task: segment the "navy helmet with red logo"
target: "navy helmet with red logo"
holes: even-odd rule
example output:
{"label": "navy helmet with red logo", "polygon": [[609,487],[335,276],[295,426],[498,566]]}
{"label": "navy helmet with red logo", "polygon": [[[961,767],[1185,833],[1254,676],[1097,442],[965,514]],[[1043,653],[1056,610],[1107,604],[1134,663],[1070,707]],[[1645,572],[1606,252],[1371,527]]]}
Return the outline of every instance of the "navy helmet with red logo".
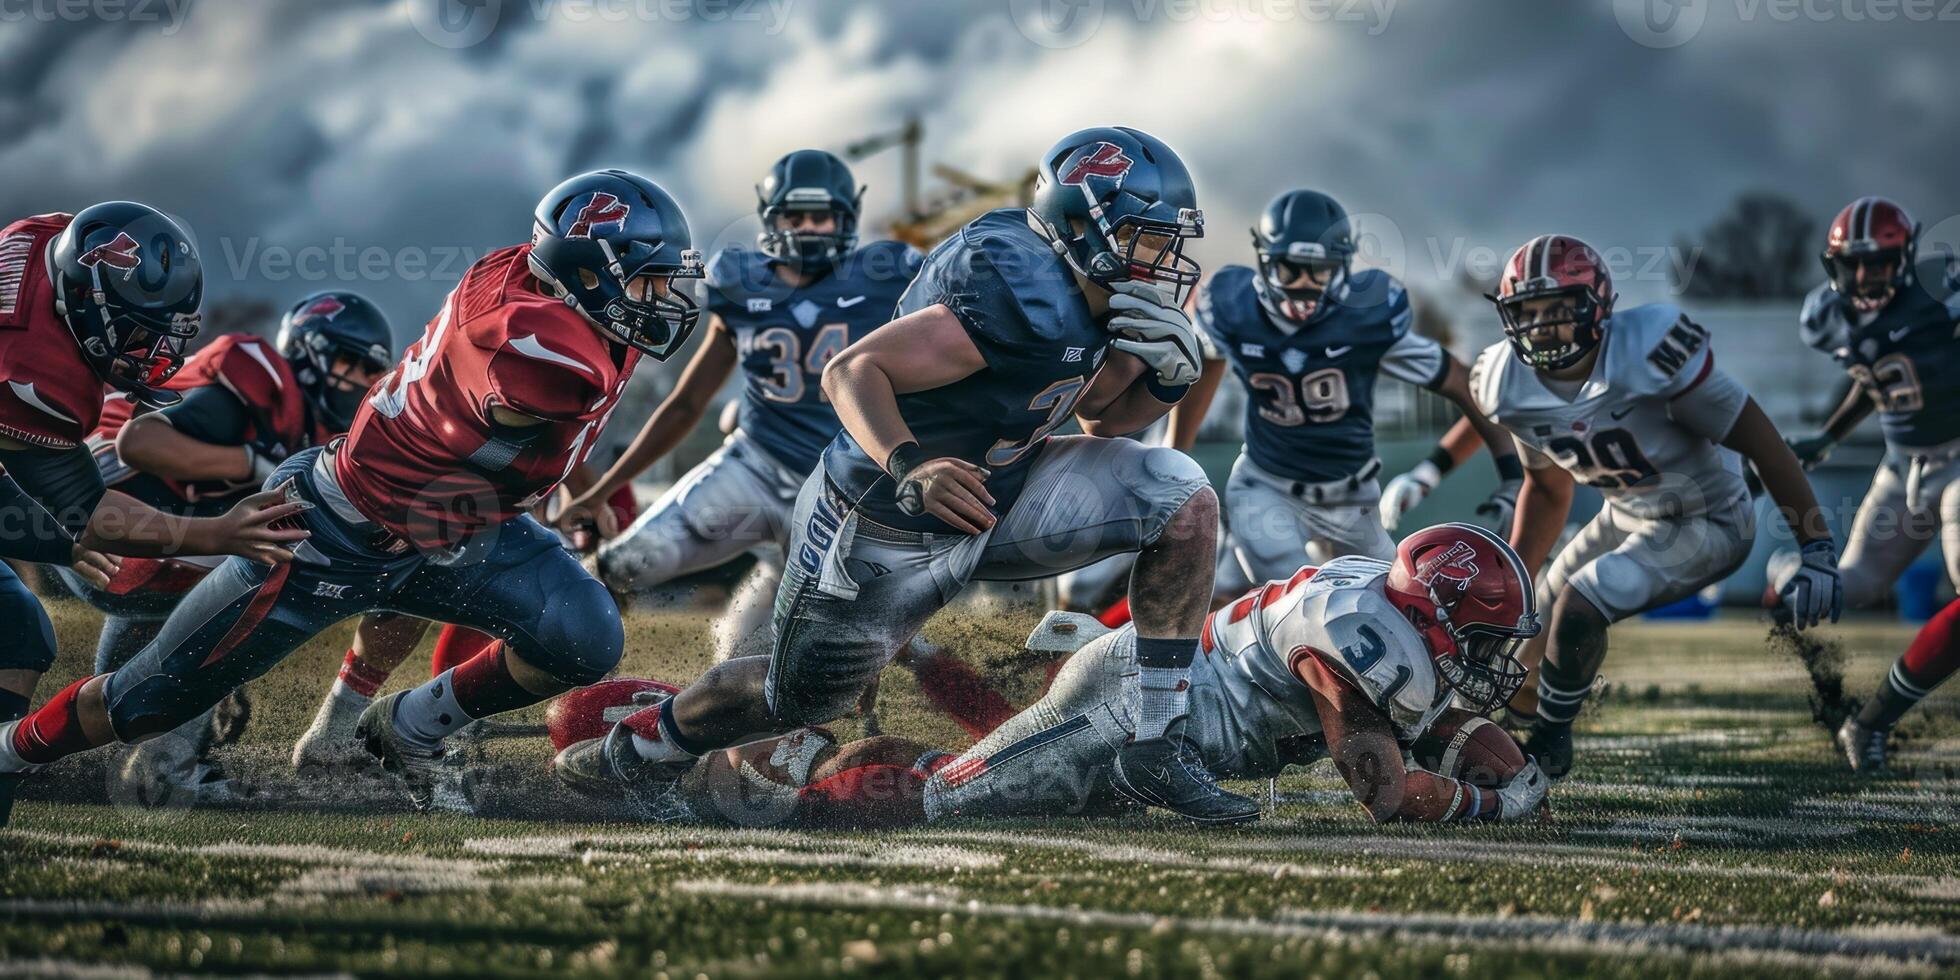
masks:
{"label": "navy helmet with red logo", "polygon": [[[771,258],[807,271],[819,272],[829,269],[856,247],[863,189],[843,160],[830,153],[813,149],[795,150],[779,159],[757,187],[757,212],[763,227],[757,245]],[[786,221],[791,214],[828,213],[834,218],[834,230],[826,233],[790,227]]]}
{"label": "navy helmet with red logo", "polygon": [[1828,229],[1826,247],[1820,257],[1833,288],[1860,313],[1877,312],[1913,281],[1918,226],[1901,206],[1883,197],[1863,196],[1839,211]]}
{"label": "navy helmet with red logo", "polygon": [[621,169],[594,171],[568,179],[549,192],[536,207],[529,266],[533,274],[607,335],[661,361],[682,347],[697,325],[700,310],[689,280],[700,280],[704,273],[702,254],[693,247],[686,219],[674,198],[652,181]]}
{"label": "navy helmet with red logo", "polygon": [[[1495,294],[1486,295],[1498,308],[1507,337],[1519,359],[1538,370],[1559,370],[1576,365],[1600,345],[1616,299],[1609,269],[1597,252],[1580,239],[1565,235],[1540,235],[1519,248],[1507,261]],[[1549,318],[1526,318],[1522,308],[1525,302],[1558,296],[1566,302]],[[1548,341],[1537,335],[1544,327],[1571,325],[1570,339]]]}
{"label": "navy helmet with red logo", "polygon": [[1403,539],[1384,585],[1384,593],[1425,638],[1438,673],[1462,700],[1480,712],[1488,712],[1508,702],[1525,681],[1528,670],[1515,654],[1525,641],[1539,632],[1532,582],[1520,558],[1506,542],[1488,530],[1473,525],[1453,523],[1428,527]]}
{"label": "navy helmet with red logo", "polygon": [[1304,324],[1322,309],[1322,297],[1341,288],[1357,248],[1354,226],[1344,208],[1328,194],[1309,190],[1290,190],[1279,195],[1269,203],[1252,232],[1258,271],[1254,290],[1260,304],[1269,315],[1287,323]]}
{"label": "navy helmet with red logo", "polygon": [[184,347],[199,332],[203,283],[200,260],[187,232],[176,222],[156,209],[137,203],[116,201],[94,205],[79,212],[46,251],[47,272],[54,289],[56,311],[69,328],[89,365],[104,382],[146,404],[159,407],[181,401],[181,396],[162,387],[184,363]]}
{"label": "navy helmet with red logo", "polygon": [[1179,303],[1198,282],[1202,271],[1196,261],[1183,254],[1185,240],[1203,236],[1203,218],[1189,171],[1168,145],[1149,135],[1127,127],[1096,127],[1075,132],[1054,144],[1041,159],[1029,212],[1038,231],[1078,274],[1101,284],[1137,279],[1165,285]]}
{"label": "navy helmet with red logo", "polygon": [[358,365],[374,375],[388,370],[394,360],[392,328],[380,309],[359,294],[341,291],[327,291],[308,296],[295,303],[282,318],[275,345],[291,364],[302,391],[318,421],[332,432],[344,432],[351,428],[354,416],[368,387],[347,382],[346,370]]}

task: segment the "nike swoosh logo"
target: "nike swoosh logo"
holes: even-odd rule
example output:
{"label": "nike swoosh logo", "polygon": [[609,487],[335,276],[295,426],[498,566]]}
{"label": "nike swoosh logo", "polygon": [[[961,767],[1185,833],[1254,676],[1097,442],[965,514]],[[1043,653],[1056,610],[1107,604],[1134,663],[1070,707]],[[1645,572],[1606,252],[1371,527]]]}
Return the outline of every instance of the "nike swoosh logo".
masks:
{"label": "nike swoosh logo", "polygon": [[1901,340],[1911,331],[1909,327],[1888,331],[1888,335],[1891,340],[1895,342]]}
{"label": "nike swoosh logo", "polygon": [[32,407],[56,418],[70,423],[79,424],[79,420],[57,409],[40,398],[32,382],[24,384],[9,380],[8,385],[18,399]]}
{"label": "nike swoosh logo", "polygon": [[863,295],[847,298],[843,297],[839,297],[836,302],[839,308],[848,308],[856,305],[864,301],[867,297]]}
{"label": "nike swoosh logo", "polygon": [[1624,408],[1616,411],[1610,411],[1609,414],[1614,421],[1620,420],[1633,411],[1636,406],[1628,406]]}
{"label": "nike swoosh logo", "polygon": [[1344,346],[1342,347],[1325,349],[1325,356],[1330,359],[1339,357],[1353,350],[1352,346]]}
{"label": "nike swoosh logo", "polygon": [[513,338],[508,342],[508,346],[519,353],[534,359],[566,366],[588,374],[593,374],[590,368],[573,358],[545,347],[534,334]]}

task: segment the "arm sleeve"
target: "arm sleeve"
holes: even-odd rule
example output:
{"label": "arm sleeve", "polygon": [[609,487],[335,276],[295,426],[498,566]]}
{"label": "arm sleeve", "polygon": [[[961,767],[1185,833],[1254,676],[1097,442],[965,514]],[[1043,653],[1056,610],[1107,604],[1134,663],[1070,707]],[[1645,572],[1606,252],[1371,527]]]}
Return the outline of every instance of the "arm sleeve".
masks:
{"label": "arm sleeve", "polygon": [[215,445],[243,445],[252,420],[249,411],[239,398],[221,385],[206,385],[188,391],[181,402],[157,412],[181,433],[199,441]]}
{"label": "arm sleeve", "polygon": [[[94,457],[85,449],[77,447],[63,450],[28,449],[18,450],[0,450],[0,467],[24,495],[51,514],[72,540],[85,529],[96,507],[107,491]],[[65,551],[60,563],[67,562]]]}
{"label": "arm sleeve", "polygon": [[1031,362],[1045,364],[1051,353],[1052,342],[1042,334],[1042,326],[1060,323],[1066,291],[1075,288],[1036,272],[1032,259],[1011,246],[984,243],[936,254],[935,267],[921,273],[921,284],[936,273],[938,302],[945,304],[963,324],[971,340],[991,369],[1008,373]]}

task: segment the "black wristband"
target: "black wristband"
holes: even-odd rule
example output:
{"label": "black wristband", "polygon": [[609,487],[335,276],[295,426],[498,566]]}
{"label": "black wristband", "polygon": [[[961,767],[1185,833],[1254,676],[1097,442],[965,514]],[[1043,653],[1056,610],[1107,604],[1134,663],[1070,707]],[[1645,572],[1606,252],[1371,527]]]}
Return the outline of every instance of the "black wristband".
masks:
{"label": "black wristband", "polygon": [[888,456],[885,465],[886,472],[891,475],[895,482],[903,483],[910,471],[929,459],[916,441],[908,441],[894,448]]}
{"label": "black wristband", "polygon": [[1502,481],[1520,481],[1524,479],[1524,468],[1520,459],[1516,455],[1494,456],[1495,467]]}
{"label": "black wristband", "polygon": [[1153,399],[1161,403],[1174,405],[1179,403],[1191,386],[1187,385],[1173,386],[1162,383],[1153,372],[1146,376],[1145,382],[1147,390]]}
{"label": "black wristband", "polygon": [[1456,464],[1453,456],[1445,447],[1438,445],[1427,458],[1427,462],[1436,468],[1439,474],[1446,475],[1451,472]]}

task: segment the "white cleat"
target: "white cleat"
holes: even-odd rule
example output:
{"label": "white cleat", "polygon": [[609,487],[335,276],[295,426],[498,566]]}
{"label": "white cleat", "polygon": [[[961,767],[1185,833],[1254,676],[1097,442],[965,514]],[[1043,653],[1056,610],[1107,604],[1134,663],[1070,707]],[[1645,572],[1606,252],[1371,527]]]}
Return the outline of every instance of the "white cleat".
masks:
{"label": "white cleat", "polygon": [[1835,740],[1845,755],[1853,771],[1863,774],[1875,774],[1885,772],[1888,768],[1887,739],[1890,732],[1883,730],[1869,729],[1860,724],[1855,717],[1847,717],[1837,732]]}
{"label": "white cleat", "polygon": [[361,770],[375,765],[375,759],[365,751],[356,735],[355,730],[365,703],[357,704],[329,695],[322,703],[311,724],[294,746],[292,761],[295,770],[303,773],[313,770]]}

